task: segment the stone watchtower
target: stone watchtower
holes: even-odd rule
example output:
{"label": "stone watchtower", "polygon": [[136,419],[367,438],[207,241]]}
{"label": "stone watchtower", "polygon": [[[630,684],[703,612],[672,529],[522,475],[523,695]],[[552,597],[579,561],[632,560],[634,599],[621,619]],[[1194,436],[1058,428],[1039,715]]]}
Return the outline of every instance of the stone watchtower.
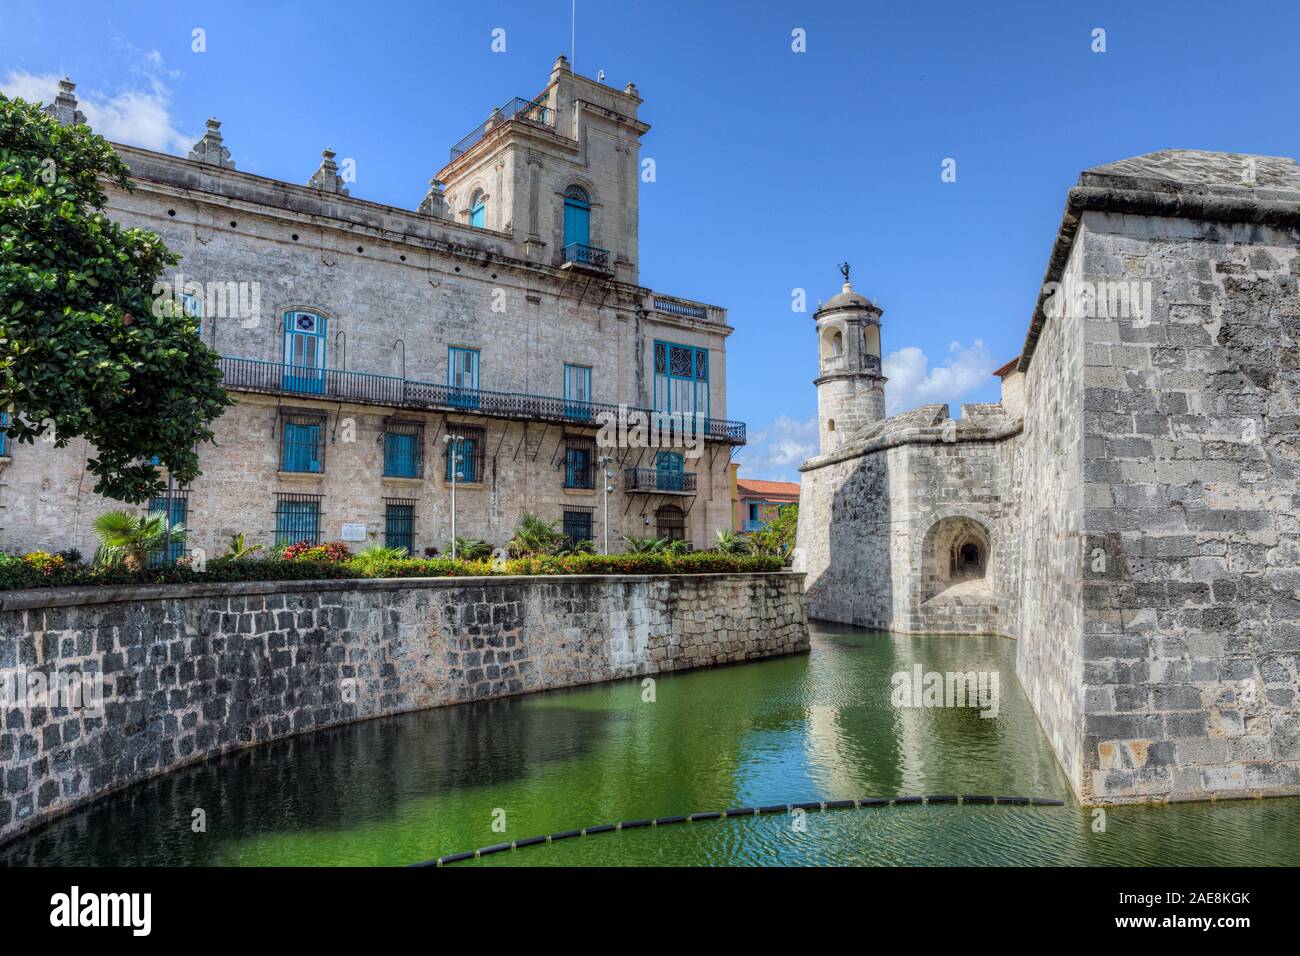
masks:
{"label": "stone watchtower", "polygon": [[819,307],[814,316],[819,346],[819,375],[814,382],[818,392],[820,455],[832,454],[845,438],[861,427],[883,420],[885,416],[884,386],[886,379],[882,374],[880,342],[880,321],[883,311],[865,297],[854,292],[849,281],[849,267],[847,263],[840,267],[845,279],[841,292]]}

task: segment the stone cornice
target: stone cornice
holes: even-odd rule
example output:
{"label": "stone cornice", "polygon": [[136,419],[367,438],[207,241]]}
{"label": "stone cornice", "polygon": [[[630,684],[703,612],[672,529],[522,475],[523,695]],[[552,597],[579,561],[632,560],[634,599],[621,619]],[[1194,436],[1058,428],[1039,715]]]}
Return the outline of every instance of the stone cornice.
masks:
{"label": "stone cornice", "polygon": [[1010,419],[1006,424],[993,427],[958,423],[957,431],[948,433],[953,437],[945,437],[944,426],[925,426],[879,436],[858,444],[854,444],[831,454],[810,459],[800,467],[800,472],[808,472],[880,451],[911,444],[956,444],[972,442],[1001,442],[1021,433],[1023,429],[1023,418]]}

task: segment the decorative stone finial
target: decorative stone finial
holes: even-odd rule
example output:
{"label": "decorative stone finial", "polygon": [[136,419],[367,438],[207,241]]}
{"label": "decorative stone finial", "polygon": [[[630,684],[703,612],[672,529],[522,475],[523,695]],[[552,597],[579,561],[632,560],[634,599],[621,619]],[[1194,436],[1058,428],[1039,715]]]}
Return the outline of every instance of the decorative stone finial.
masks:
{"label": "decorative stone finial", "polygon": [[59,81],[59,91],[55,98],[54,102],[46,106],[44,111],[55,118],[61,125],[68,126],[86,123],[86,119],[83,113],[77,108],[78,104],[75,92],[76,84],[66,77]]}
{"label": "decorative stone finial", "polygon": [[626,85],[623,92],[630,96],[639,98],[639,92],[635,83],[629,81]]}
{"label": "decorative stone finial", "polygon": [[189,154],[189,159],[223,168],[234,169],[235,164],[231,157],[230,151],[224,146],[220,131],[221,122],[213,117],[206,120],[206,131],[202,138],[194,145]]}
{"label": "decorative stone finial", "polygon": [[322,160],[320,166],[308,181],[307,185],[322,191],[344,195],[349,195],[349,190],[344,186],[344,182],[338,171],[338,167],[334,160],[336,153],[328,148],[322,151]]}
{"label": "decorative stone finial", "polygon": [[445,198],[445,184],[436,177],[429,180],[430,189],[418,207],[419,212],[435,218],[444,219],[449,218]]}

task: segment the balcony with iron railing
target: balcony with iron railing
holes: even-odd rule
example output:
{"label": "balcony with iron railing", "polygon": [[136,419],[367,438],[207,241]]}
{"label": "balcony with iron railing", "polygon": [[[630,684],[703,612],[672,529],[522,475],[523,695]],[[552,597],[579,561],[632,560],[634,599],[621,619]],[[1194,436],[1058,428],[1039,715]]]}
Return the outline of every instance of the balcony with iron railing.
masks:
{"label": "balcony with iron railing", "polygon": [[624,470],[624,489],[628,491],[662,493],[695,494],[697,486],[697,473],[687,472],[651,467],[653,468],[629,468]]}
{"label": "balcony with iron railing", "polygon": [[577,242],[566,244],[563,249],[563,257],[565,265],[574,265],[583,266],[604,272],[610,272],[610,255],[608,250]]}
{"label": "balcony with iron railing", "polygon": [[[310,369],[281,363],[224,356],[219,361],[226,388],[236,391],[419,410],[461,412],[502,419],[597,426],[600,415],[639,412],[651,417],[660,413],[638,407],[531,394],[466,388],[412,380],[394,376],[324,368]],[[704,440],[742,446],[746,441],[746,425],[741,422],[709,418],[700,420]]]}
{"label": "balcony with iron railing", "polygon": [[506,122],[521,121],[553,129],[555,128],[555,111],[541,104],[541,100],[531,100],[515,97],[501,107],[494,108],[489,118],[474,129],[451,148],[449,162],[453,162],[483,139],[488,132]]}

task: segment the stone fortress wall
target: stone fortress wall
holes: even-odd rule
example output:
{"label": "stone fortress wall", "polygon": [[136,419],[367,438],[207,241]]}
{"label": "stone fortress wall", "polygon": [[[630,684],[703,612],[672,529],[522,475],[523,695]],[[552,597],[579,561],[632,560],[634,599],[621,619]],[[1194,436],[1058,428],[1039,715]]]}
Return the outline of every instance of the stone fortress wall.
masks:
{"label": "stone fortress wall", "polygon": [[[1089,170],[1071,192],[1022,355],[1004,370],[1001,406],[967,406],[954,422],[944,406],[930,406],[869,424],[804,465],[797,567],[807,571],[810,616],[919,633],[992,632],[1018,639],[1017,673],[1078,796],[1086,802],[1164,801],[1300,793],[1300,292],[1299,172],[1293,159],[1167,150]],[[967,545],[984,558],[983,568],[960,566]]]}
{"label": "stone fortress wall", "polygon": [[800,574],[783,573],[584,577],[509,577],[209,584],[142,588],[51,589],[5,593],[0,600],[0,667],[5,675],[50,674],[103,675],[103,711],[64,708],[7,706],[0,736],[0,843],[65,811],[118,789],[217,754],[343,723],[432,707],[743,661],[809,650]]}

